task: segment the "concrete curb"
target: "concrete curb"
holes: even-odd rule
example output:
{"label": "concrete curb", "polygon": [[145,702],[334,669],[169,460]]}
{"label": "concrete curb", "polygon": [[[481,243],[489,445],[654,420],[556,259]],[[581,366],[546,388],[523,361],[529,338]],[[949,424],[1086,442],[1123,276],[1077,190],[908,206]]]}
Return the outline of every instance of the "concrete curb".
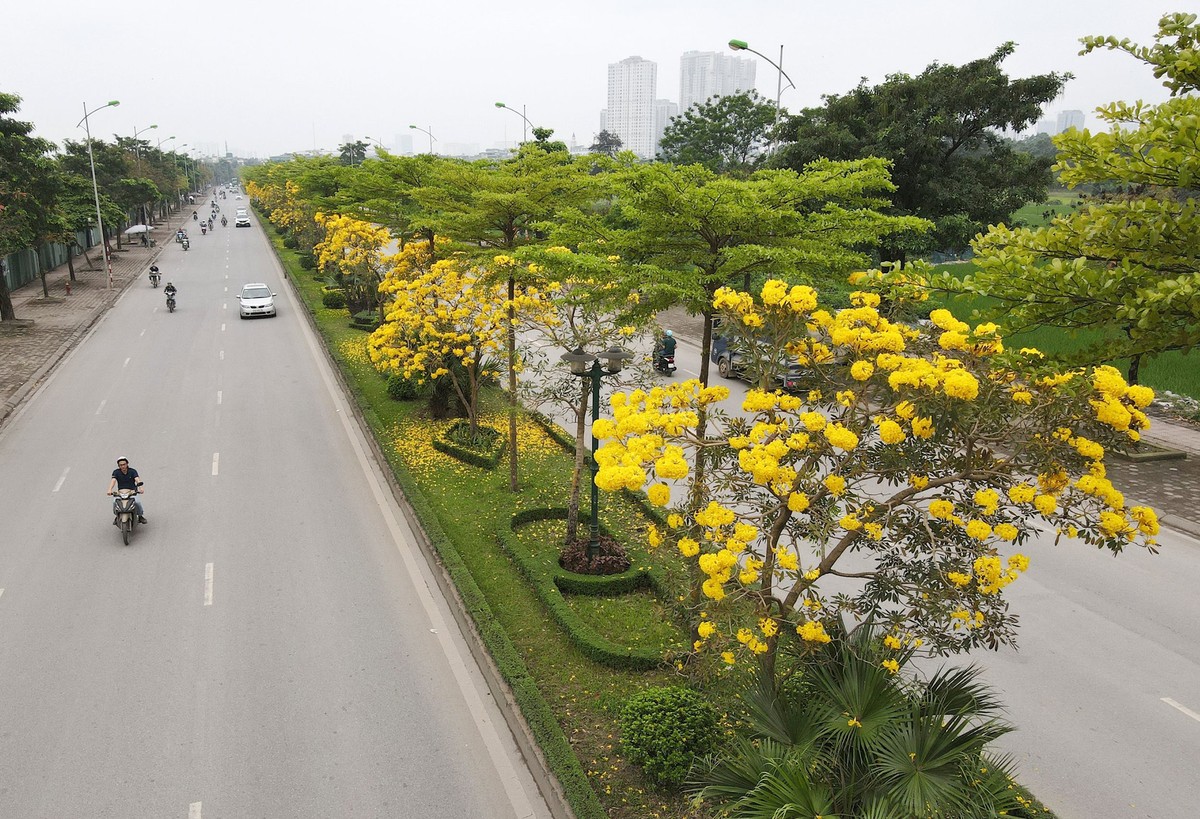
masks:
{"label": "concrete curb", "polygon": [[574,814],[558,781],[547,765],[540,746],[530,730],[508,685],[492,658],[464,604],[452,579],[443,565],[402,488],[395,479],[386,456],[382,450],[340,368],[327,347],[313,316],[298,289],[284,267],[266,233],[271,228],[260,222],[260,235],[267,244],[278,273],[291,292],[297,308],[315,337],[335,380],[345,396],[356,424],[392,494],[413,533],[441,590],[490,691],[541,794],[555,819],[574,819]]}

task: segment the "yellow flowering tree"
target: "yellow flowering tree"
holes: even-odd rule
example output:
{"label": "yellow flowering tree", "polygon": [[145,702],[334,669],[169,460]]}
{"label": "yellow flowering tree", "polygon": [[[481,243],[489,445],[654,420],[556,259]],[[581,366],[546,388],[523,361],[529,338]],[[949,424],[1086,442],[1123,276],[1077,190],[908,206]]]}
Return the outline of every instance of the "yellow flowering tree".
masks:
{"label": "yellow flowering tree", "polygon": [[[427,270],[404,268],[391,270],[378,288],[388,299],[385,322],[368,339],[368,350],[372,363],[382,372],[397,373],[417,382],[447,378],[467,413],[473,438],[478,430],[478,398],[483,379],[495,376],[500,367],[507,334],[510,302],[488,273],[456,257],[434,260]],[[534,309],[541,301],[540,293],[520,291],[514,305],[516,310]]]}
{"label": "yellow flowering tree", "polygon": [[[1129,505],[1104,474],[1105,447],[1137,438],[1149,422],[1143,411],[1154,395],[1147,387],[1130,387],[1111,366],[1056,372],[1033,350],[1007,351],[994,325],[967,326],[943,310],[932,311],[928,328],[894,323],[879,313],[880,296],[863,290],[852,294],[852,307],[834,313],[821,309],[813,289],[769,280],[758,298],[723,287],[714,297],[713,308],[751,344],[782,340],[789,354],[811,371],[816,386],[804,396],[750,389],[741,408],[744,415],[726,417],[718,440],[694,438],[697,412],[722,401],[722,393],[690,382],[613,397],[614,421],[599,425],[602,490],[644,490],[653,504],[670,506],[676,486],[688,478],[697,448],[707,449],[711,502],[689,519],[671,513],[668,531],[649,530],[651,545],[667,542],[694,566],[705,614],[698,620],[696,649],[718,651],[732,664],[739,646],[772,669],[779,636],[785,628],[804,642],[826,642],[834,619],[883,623],[888,648],[945,653],[1012,643],[1015,625],[1002,591],[1030,565],[1020,547],[1042,528],[1116,553],[1132,542],[1152,549],[1159,524],[1152,509]],[[722,621],[721,617],[742,609],[723,602],[740,598],[752,603],[753,622]]]}
{"label": "yellow flowering tree", "polygon": [[383,317],[382,304],[378,296],[386,267],[384,252],[393,239],[387,229],[352,217],[339,214],[326,214],[317,212],[313,220],[324,230],[324,238],[313,247],[319,269],[336,271],[338,281],[345,286],[351,314],[367,309],[378,309]]}

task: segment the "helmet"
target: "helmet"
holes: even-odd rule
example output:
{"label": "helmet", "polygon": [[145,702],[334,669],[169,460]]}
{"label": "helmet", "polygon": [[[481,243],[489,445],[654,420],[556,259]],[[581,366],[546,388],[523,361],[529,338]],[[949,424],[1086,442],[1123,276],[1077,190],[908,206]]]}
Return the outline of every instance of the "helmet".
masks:
{"label": "helmet", "polygon": [[168,281],[166,285],[166,287],[174,287],[173,283],[169,281]]}
{"label": "helmet", "polygon": [[674,335],[673,334],[672,330],[668,329],[666,329],[664,335],[668,337],[672,337]]}
{"label": "helmet", "polygon": [[123,461],[127,463],[129,459],[125,456],[121,456],[117,459],[117,463],[119,466],[122,461]]}

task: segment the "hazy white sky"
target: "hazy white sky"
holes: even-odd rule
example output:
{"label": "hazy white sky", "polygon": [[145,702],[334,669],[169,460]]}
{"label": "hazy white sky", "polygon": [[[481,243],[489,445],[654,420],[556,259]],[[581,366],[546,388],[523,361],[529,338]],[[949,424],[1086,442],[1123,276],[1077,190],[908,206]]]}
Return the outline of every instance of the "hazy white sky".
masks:
{"label": "hazy white sky", "polygon": [[[1126,55],[1104,52],[1079,58],[1079,36],[1108,33],[1149,45],[1163,12],[1200,11],[1198,0],[849,0],[816,3],[808,0],[611,0],[596,2],[433,0],[362,0],[320,5],[302,0],[204,0],[175,3],[112,3],[94,0],[22,0],[0,51],[0,90],[22,96],[21,118],[34,123],[40,137],[82,139],[83,103],[93,109],[114,98],[122,103],[91,117],[92,133],[106,139],[157,124],[141,138],[177,140],[164,144],[261,157],[316,147],[333,149],[347,135],[375,138],[394,148],[397,134],[412,135],[415,149],[426,150],[429,138],[407,126],[431,129],[442,152],[457,146],[485,148],[521,139],[522,119],[493,105],[502,100],[567,142],[592,143],[606,99],[607,65],[635,54],[658,63],[658,97],[679,101],[679,57],[687,50],[724,51],[733,37],[774,59],[784,46],[784,68],[799,87],[783,92],[782,105],[793,110],[818,103],[822,94],[844,93],[864,77],[874,84],[891,72],[918,73],[932,61],[957,64],[987,55],[1006,40],[1017,42],[1017,51],[1005,64],[1010,77],[1069,70],[1077,77],[1048,109],[1091,109],[1116,99],[1162,101],[1168,94],[1144,66]],[[759,93],[774,99],[777,73],[761,60],[757,72]]]}

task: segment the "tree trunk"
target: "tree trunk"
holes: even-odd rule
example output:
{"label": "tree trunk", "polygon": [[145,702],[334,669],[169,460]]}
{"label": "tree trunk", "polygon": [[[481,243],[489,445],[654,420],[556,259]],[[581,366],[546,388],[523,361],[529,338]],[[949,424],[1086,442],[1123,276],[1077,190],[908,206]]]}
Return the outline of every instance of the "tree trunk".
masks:
{"label": "tree trunk", "polygon": [[1139,373],[1142,354],[1138,353],[1131,357],[1128,368],[1127,382],[1131,385],[1135,385],[1139,384]]}
{"label": "tree trunk", "polygon": [[588,450],[584,439],[590,392],[588,380],[581,378],[581,400],[576,412],[576,445],[575,460],[568,506],[566,542],[571,544],[578,538],[578,530],[582,476],[588,455]]}
{"label": "tree trunk", "polygon": [[516,354],[515,303],[515,278],[510,274],[507,281],[508,303],[507,313],[508,321],[507,333],[508,361],[509,414],[509,477],[510,491],[514,492],[518,491],[517,410],[517,376],[515,370]]}
{"label": "tree trunk", "polygon": [[75,269],[73,264],[75,245],[68,243],[67,248],[68,255],[67,260],[69,276],[69,279],[72,283],[76,281]]}
{"label": "tree trunk", "polygon": [[16,319],[10,292],[8,286],[7,281],[4,275],[5,272],[3,260],[0,258],[0,321],[11,321]]}

